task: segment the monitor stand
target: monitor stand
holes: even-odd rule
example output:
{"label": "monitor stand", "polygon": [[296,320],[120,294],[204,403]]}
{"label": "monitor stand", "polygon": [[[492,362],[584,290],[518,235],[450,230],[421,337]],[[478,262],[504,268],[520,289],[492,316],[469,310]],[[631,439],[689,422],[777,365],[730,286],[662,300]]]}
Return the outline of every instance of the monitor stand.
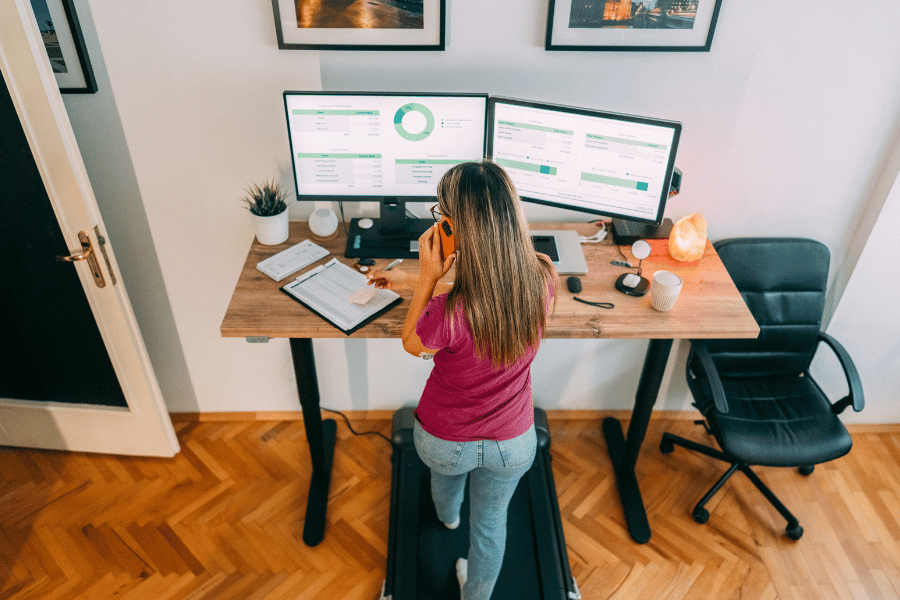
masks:
{"label": "monitor stand", "polygon": [[614,218],[612,221],[612,233],[614,241],[617,245],[631,245],[636,241],[642,239],[668,239],[671,233],[673,223],[671,219],[665,218],[660,226]]}
{"label": "monitor stand", "polygon": [[406,213],[405,198],[386,197],[381,199],[380,218],[368,220],[373,222],[372,226],[367,228],[360,227],[360,221],[366,220],[358,218],[351,219],[344,256],[348,258],[418,258],[418,239],[434,222],[432,218],[422,219],[409,218]]}

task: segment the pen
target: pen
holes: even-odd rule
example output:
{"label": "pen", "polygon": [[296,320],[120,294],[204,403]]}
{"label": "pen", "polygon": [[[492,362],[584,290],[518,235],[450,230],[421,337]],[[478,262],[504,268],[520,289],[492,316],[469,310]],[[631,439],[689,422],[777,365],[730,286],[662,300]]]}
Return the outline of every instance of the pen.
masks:
{"label": "pen", "polygon": [[389,264],[383,271],[388,271],[392,269],[396,266],[403,262],[403,259],[397,259]]}

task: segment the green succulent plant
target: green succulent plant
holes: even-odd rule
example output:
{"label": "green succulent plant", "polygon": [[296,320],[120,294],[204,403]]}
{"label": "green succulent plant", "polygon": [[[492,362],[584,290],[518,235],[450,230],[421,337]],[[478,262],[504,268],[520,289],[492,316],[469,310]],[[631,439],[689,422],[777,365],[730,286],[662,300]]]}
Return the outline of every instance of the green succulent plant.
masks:
{"label": "green succulent plant", "polygon": [[273,216],[281,213],[287,209],[287,192],[283,191],[280,186],[273,180],[269,181],[265,181],[262,185],[256,184],[252,184],[246,188],[247,195],[240,200],[246,203],[249,211],[253,214],[259,216]]}

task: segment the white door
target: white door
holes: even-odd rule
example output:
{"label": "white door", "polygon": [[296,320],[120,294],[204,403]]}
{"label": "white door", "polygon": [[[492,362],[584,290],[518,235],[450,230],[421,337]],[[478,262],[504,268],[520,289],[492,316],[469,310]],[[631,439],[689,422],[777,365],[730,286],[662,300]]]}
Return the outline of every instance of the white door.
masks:
{"label": "white door", "polygon": [[[0,445],[147,456],[174,456],[180,449],[126,293],[118,269],[44,46],[28,0],[0,0],[0,68],[4,83],[0,91],[0,286],[0,347],[5,358],[0,361]],[[57,260],[59,255],[88,255],[88,259],[69,262]]]}

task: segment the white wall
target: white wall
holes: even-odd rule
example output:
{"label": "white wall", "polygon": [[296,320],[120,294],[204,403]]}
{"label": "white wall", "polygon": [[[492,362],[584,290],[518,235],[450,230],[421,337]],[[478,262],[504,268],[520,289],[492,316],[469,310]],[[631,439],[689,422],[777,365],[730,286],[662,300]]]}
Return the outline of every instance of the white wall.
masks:
{"label": "white wall", "polygon": [[127,289],[164,398],[171,403],[172,398],[187,406],[196,404],[195,396],[147,216],[107,73],[104,58],[98,43],[91,13],[85,3],[77,3],[77,12],[98,86],[96,94],[66,94],[62,96],[73,127],[109,237],[123,272],[115,274]]}
{"label": "white wall", "polygon": [[[900,422],[900,321],[897,317],[897,300],[900,296],[900,280],[897,276],[897,233],[900,228],[900,137],[899,137],[874,190],[869,208],[852,243],[847,261],[852,264],[852,274],[827,329],[846,349],[853,359],[862,381],[866,407],[858,414],[847,408],[844,420],[850,422]],[[846,394],[848,387],[840,365],[823,344],[821,351],[813,365],[813,375],[826,391],[838,398]]]}
{"label": "white wall", "polygon": [[[86,116],[93,108],[121,126],[122,145],[131,157],[136,193],[158,261],[159,277],[141,290],[152,298],[137,312],[146,336],[157,315],[171,313],[170,324],[148,344],[161,380],[172,378],[166,400],[171,411],[297,410],[296,395],[286,340],[260,345],[219,338],[218,328],[253,234],[248,217],[235,202],[248,182],[275,175],[291,184],[281,93],[284,89],[318,89],[320,59],[323,90],[474,91],[676,119],[685,123],[678,164],[685,174],[683,191],[666,212],[673,219],[698,210],[707,217],[711,239],[749,235],[797,235],[818,238],[831,249],[834,279],[890,149],[900,110],[900,54],[894,36],[900,6],[888,0],[866,4],[870,18],[849,18],[837,11],[807,9],[803,3],[778,3],[777,15],[763,12],[758,3],[724,2],[711,53],[546,52],[543,47],[547,7],[546,0],[448,1],[447,49],[443,52],[333,52],[278,51],[270,4],[225,0],[213,15],[194,3],[123,3],[112,0],[88,1],[115,104],[87,97],[68,103],[80,143],[97,125]],[[647,342],[604,340],[547,340],[534,366],[536,400],[546,408],[625,408],[631,405]],[[428,364],[405,356],[396,340],[327,340],[315,342],[324,405],[349,409],[389,409],[416,400],[428,371]],[[689,405],[680,367],[685,348],[677,344],[659,408],[680,409]],[[94,181],[107,176],[108,147],[82,144]],[[585,215],[530,207],[532,219],[583,220]],[[294,205],[293,218],[304,218],[310,208]],[[159,367],[181,351],[174,369]],[[118,218],[123,236],[131,216]],[[131,267],[140,272],[143,258],[135,256]]]}
{"label": "white wall", "polygon": [[[762,10],[760,3],[724,2],[710,53],[547,52],[543,49],[547,3],[505,0],[488,3],[450,2],[447,52],[404,55],[402,61],[389,61],[387,53],[321,53],[322,79],[325,90],[379,90],[472,91],[676,119],[685,124],[677,163],[684,173],[684,188],[666,212],[675,219],[698,210],[706,216],[711,240],[737,236],[808,236],[824,242],[832,252],[831,287],[842,288],[847,282],[836,278],[895,135],[900,114],[900,52],[891,20],[900,17],[900,5],[884,0],[867,7],[879,18],[849,19],[839,11],[811,10],[803,3],[777,3],[777,13]],[[533,368],[537,402],[548,408],[629,408],[632,403],[646,342],[547,340]],[[689,409],[691,399],[683,378],[686,344],[675,344],[658,409]],[[531,219],[584,220],[584,215],[526,206]],[[390,356],[369,359],[373,372],[399,370],[403,365]],[[860,418],[876,420],[890,417],[868,409]],[[402,396],[415,396],[415,386],[404,387]]]}
{"label": "white wall", "polygon": [[[171,2],[125,3],[107,0],[77,2],[100,87],[98,94],[68,98],[67,104],[123,274],[170,411],[220,411],[265,410],[273,406],[259,390],[261,381],[292,379],[285,345],[249,346],[242,340],[224,340],[218,329],[254,234],[250,219],[239,200],[247,183],[274,177],[291,186],[281,93],[286,89],[320,89],[318,53],[289,53],[277,49],[271,4],[230,1],[215,4]],[[288,397],[280,407],[297,407]]]}

